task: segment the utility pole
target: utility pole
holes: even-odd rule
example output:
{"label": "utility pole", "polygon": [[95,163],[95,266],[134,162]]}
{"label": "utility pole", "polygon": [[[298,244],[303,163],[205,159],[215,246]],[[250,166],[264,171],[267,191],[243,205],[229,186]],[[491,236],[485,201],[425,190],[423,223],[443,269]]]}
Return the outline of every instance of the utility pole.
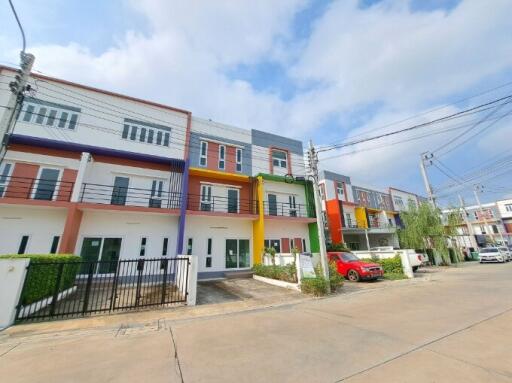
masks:
{"label": "utility pole", "polygon": [[[495,240],[493,231],[489,224],[487,220],[486,214],[484,214],[483,208],[481,203],[480,200],[478,193],[481,192],[482,186],[480,185],[475,185],[475,187],[473,191],[474,193],[475,198],[479,207],[479,210],[482,217],[483,218],[486,229],[490,229],[489,231],[491,238],[491,239],[494,243]],[[500,239],[501,237],[502,244],[504,244],[504,240],[502,234],[498,228],[498,232],[500,235]]]}
{"label": "utility pole", "polygon": [[0,164],[1,164],[5,156],[9,142],[9,137],[12,132],[23,103],[24,94],[35,58],[35,56],[29,53],[22,51],[20,54],[20,65],[21,69],[16,72],[15,79],[9,85],[11,92],[5,111],[0,122]]}
{"label": "utility pole", "polygon": [[420,168],[422,176],[428,197],[429,200],[431,204],[435,207],[437,207],[432,187],[429,181],[426,169],[425,161],[429,161],[433,158],[433,154],[426,152],[425,152],[420,155]]}
{"label": "utility pole", "polygon": [[476,241],[474,230],[474,229],[471,223],[468,218],[468,214],[465,208],[464,200],[463,199],[461,195],[460,194],[458,195],[461,208],[463,212],[463,218],[466,225],[467,226],[470,238],[470,246],[474,248],[475,250],[478,249],[478,245]]}
{"label": "utility pole", "polygon": [[[319,184],[318,165],[318,156],[313,145],[312,140],[310,140],[309,143],[308,157],[310,170],[313,177],[313,186],[315,203],[316,215],[318,230],[320,253],[320,260],[325,280],[329,280],[329,272],[327,256],[324,226],[320,196]],[[328,291],[330,294],[330,285],[328,282]]]}

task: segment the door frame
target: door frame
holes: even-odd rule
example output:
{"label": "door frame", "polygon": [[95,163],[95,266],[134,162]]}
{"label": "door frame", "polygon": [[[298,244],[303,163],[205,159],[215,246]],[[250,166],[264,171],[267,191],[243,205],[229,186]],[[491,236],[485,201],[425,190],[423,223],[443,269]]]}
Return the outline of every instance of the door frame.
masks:
{"label": "door frame", "polygon": [[45,169],[58,170],[59,174],[57,178],[51,201],[55,201],[57,198],[59,191],[61,183],[61,180],[64,172],[62,167],[55,166],[49,165],[51,166],[45,165],[44,164],[40,166],[39,167],[36,177],[36,181],[32,186],[32,190],[30,194],[31,195],[30,199],[35,199],[35,197],[40,181],[41,174],[44,168]]}
{"label": "door frame", "polygon": [[[242,237],[235,236],[231,237],[225,237],[223,238],[224,250],[223,252],[224,256],[224,270],[245,270],[249,269],[253,267],[252,244],[252,239],[247,237]],[[236,240],[237,242],[237,267],[233,268],[227,268],[226,265],[226,252],[227,248],[226,244],[226,240]],[[247,267],[239,267],[240,262],[239,261],[239,241],[242,240],[248,240],[249,242],[249,266]]]}
{"label": "door frame", "polygon": [[[101,238],[101,241],[98,261],[101,261],[101,259],[104,243],[105,238],[121,238],[121,244],[119,252],[119,256],[118,261],[122,260],[123,249],[125,244],[125,235],[103,235],[87,234],[80,236],[79,246],[75,247],[75,254],[78,253],[77,249],[79,249],[79,255],[82,260],[81,254],[83,243],[85,238]],[[76,276],[79,277],[84,277],[84,273]],[[94,275],[98,275],[98,269],[96,269]],[[101,274],[104,275],[113,275],[111,274]],[[140,246],[140,240],[139,243]],[[132,259],[138,259],[137,258]],[[142,257],[137,257],[140,258]]]}

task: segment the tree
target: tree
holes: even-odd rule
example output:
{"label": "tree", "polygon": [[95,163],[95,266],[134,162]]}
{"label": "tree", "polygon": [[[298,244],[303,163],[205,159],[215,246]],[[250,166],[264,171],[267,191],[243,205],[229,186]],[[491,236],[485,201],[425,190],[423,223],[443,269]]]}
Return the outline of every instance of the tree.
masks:
{"label": "tree", "polygon": [[450,261],[445,230],[441,217],[441,213],[439,209],[435,208],[429,203],[422,203],[418,206],[410,201],[407,210],[401,212],[400,215],[404,228],[398,231],[399,240],[402,248],[423,249],[430,249],[440,255],[444,264],[449,264]]}

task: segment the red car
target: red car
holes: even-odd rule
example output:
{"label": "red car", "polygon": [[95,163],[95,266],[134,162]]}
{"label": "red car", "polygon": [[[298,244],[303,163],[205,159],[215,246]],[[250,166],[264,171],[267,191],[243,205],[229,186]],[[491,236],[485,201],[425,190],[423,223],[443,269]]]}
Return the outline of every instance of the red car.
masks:
{"label": "red car", "polygon": [[379,264],[363,262],[353,254],[348,252],[328,252],[329,261],[332,261],[336,263],[338,273],[342,275],[349,280],[356,282],[362,280],[375,280],[379,278],[382,278],[384,273],[382,268]]}

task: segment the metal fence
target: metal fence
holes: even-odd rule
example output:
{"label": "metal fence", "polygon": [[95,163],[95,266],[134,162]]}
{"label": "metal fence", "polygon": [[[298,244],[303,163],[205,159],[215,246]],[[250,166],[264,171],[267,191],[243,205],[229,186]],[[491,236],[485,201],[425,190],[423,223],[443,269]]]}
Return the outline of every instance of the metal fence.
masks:
{"label": "metal fence", "polygon": [[29,264],[20,300],[17,309],[16,322],[33,321],[84,316],[99,313],[108,313],[124,310],[133,310],[151,306],[164,306],[186,302],[188,293],[188,276],[190,263],[188,258],[161,258],[157,259],[143,259],[112,261],[96,261],[33,263]]}

